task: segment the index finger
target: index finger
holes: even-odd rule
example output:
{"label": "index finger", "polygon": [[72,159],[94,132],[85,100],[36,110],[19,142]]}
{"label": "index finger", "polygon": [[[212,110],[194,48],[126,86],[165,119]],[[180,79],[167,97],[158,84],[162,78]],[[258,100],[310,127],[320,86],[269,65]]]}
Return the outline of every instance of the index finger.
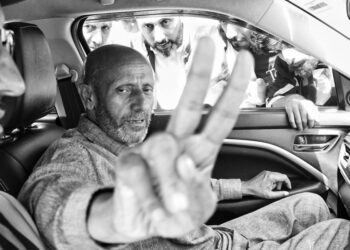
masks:
{"label": "index finger", "polygon": [[203,131],[203,135],[216,144],[221,144],[234,125],[237,119],[242,101],[250,80],[252,79],[254,67],[254,60],[250,52],[244,50],[239,53],[233,70],[226,87],[215,106],[214,106]]}
{"label": "index finger", "polygon": [[287,175],[278,173],[275,173],[275,175],[273,177],[275,181],[283,182],[289,190],[290,189],[292,188],[290,180]]}
{"label": "index finger", "polygon": [[180,138],[193,133],[199,123],[202,114],[203,104],[210,81],[211,72],[214,59],[215,48],[212,39],[208,37],[202,37],[199,41],[193,57],[192,65],[187,78],[187,82],[177,107],[174,111],[167,127],[167,131]]}

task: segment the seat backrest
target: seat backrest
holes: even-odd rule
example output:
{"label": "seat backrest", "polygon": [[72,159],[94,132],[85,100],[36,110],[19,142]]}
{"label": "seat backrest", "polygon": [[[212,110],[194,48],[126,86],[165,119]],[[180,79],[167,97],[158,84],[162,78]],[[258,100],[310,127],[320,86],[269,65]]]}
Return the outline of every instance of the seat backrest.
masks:
{"label": "seat backrest", "polygon": [[53,123],[33,123],[33,122],[49,113],[54,106],[55,102],[57,85],[55,77],[54,67],[50,49],[48,43],[40,29],[36,26],[32,24],[22,23],[10,23],[5,26],[14,32],[14,49],[13,56],[25,82],[26,88],[25,93],[19,97],[4,97],[3,102],[6,112],[4,117],[1,122],[3,124],[6,135],[1,141],[0,148],[0,190],[4,191],[16,196],[38,160],[47,147],[64,132],[64,129]]}

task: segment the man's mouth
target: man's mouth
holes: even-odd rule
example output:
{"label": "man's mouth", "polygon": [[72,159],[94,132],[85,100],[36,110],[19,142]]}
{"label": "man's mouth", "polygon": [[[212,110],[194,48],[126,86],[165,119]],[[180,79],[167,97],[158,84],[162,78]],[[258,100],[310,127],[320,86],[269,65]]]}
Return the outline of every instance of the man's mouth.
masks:
{"label": "man's mouth", "polygon": [[125,121],[128,126],[135,130],[139,130],[143,129],[147,126],[146,121],[145,119],[129,119]]}
{"label": "man's mouth", "polygon": [[133,124],[142,124],[146,121],[143,119],[130,119],[132,120],[128,120],[127,122]]}
{"label": "man's mouth", "polygon": [[171,47],[172,43],[169,41],[170,42],[160,43],[156,43],[155,47],[156,46],[159,50],[162,50],[167,49]]}

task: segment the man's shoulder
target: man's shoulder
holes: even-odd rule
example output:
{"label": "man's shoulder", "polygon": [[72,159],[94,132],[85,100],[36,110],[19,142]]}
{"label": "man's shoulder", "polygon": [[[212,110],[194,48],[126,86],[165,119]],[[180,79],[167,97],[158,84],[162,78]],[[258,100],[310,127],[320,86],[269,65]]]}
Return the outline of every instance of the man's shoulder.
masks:
{"label": "man's shoulder", "polygon": [[62,157],[68,155],[75,154],[77,157],[79,153],[80,154],[84,153],[86,150],[86,145],[88,141],[75,127],[74,129],[70,129],[65,132],[62,136],[51,144],[48,148],[43,155],[41,159],[41,164],[45,162],[45,163],[49,162],[53,159],[57,158],[58,154]]}
{"label": "man's shoulder", "polygon": [[81,133],[77,128],[72,128],[74,129],[70,129],[64,132],[61,137],[54,142],[50,147],[66,147],[72,145],[77,146],[84,143],[87,140]]}

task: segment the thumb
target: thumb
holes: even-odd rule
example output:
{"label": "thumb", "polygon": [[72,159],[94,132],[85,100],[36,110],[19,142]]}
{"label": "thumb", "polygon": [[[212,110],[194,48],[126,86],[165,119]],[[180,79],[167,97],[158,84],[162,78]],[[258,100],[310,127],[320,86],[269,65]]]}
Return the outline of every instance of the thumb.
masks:
{"label": "thumb", "polygon": [[270,193],[269,191],[268,198],[271,199],[277,199],[285,197],[289,195],[289,192],[285,191],[271,191]]}

